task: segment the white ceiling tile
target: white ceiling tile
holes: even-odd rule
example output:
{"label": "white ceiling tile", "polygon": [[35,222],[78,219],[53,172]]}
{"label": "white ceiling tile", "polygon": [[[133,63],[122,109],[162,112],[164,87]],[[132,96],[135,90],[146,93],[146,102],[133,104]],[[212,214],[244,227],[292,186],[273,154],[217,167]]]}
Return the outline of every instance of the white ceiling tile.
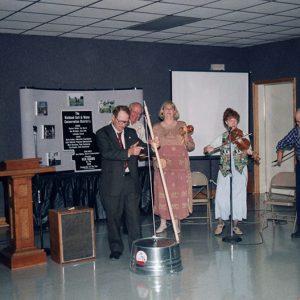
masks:
{"label": "white ceiling tile", "polygon": [[221,43],[217,42],[213,44],[213,46],[224,47],[236,47],[241,48],[241,46],[237,46],[231,43],[233,42],[231,41],[227,42],[223,42]]}
{"label": "white ceiling tile", "polygon": [[228,25],[226,25],[222,27],[223,29],[234,30],[239,30],[237,31],[243,30],[247,30],[255,28],[262,27],[262,25],[258,24],[251,23],[247,23],[237,22],[239,23],[235,23]]}
{"label": "white ceiling tile", "polygon": [[203,18],[205,19],[221,15],[228,12],[229,11],[224,10],[209,8],[198,7],[181,13],[176,14],[176,15],[181,16],[194,17],[199,18]]}
{"label": "white ceiling tile", "polygon": [[125,40],[129,38],[126,36],[114,36],[108,35],[104,35],[102,36],[96,37],[96,39],[109,40]]}
{"label": "white ceiling tile", "polygon": [[285,3],[281,3],[272,1],[273,2],[269,2],[265,3],[252,7],[246,8],[245,11],[270,14],[278,13],[284,11],[293,9],[297,8],[297,6],[292,4]]}
{"label": "white ceiling tile", "polygon": [[250,20],[254,18],[260,17],[261,15],[262,14],[244,12],[240,11],[235,11],[237,12],[233,12],[225,14],[224,14],[220,16],[215,17],[214,19],[220,20],[231,21],[235,21],[237,22]]}
{"label": "white ceiling tile", "polygon": [[287,3],[300,5],[299,0],[279,0],[282,2],[286,2]]}
{"label": "white ceiling tile", "polygon": [[0,20],[0,28],[15,29],[17,29],[22,30],[20,29],[27,30],[37,26],[37,23],[27,22],[9,21],[2,20],[1,22]]}
{"label": "white ceiling tile", "polygon": [[207,35],[218,36],[225,35],[233,32],[229,30],[218,29],[220,28],[216,28],[214,29],[206,29],[199,32],[199,34]]}
{"label": "white ceiling tile", "polygon": [[61,37],[72,38],[88,38],[88,39],[96,37],[96,35],[90,34],[84,34],[69,32],[71,33],[62,34]]}
{"label": "white ceiling tile", "polygon": [[105,20],[98,22],[94,24],[93,25],[93,26],[102,27],[111,28],[115,28],[117,29],[130,27],[136,25],[140,23],[136,22],[121,21],[109,19],[110,20]]}
{"label": "white ceiling tile", "polygon": [[131,30],[128,30],[124,29],[122,30],[118,30],[111,33],[110,34],[110,35],[125,36],[130,37],[143,35],[149,33],[148,31]]}
{"label": "white ceiling tile", "polygon": [[170,32],[183,34],[184,33],[192,33],[196,32],[200,30],[200,28],[196,27],[183,26],[179,26],[177,27],[171,28],[164,30],[160,31],[163,32]]}
{"label": "white ceiling tile", "polygon": [[280,34],[293,35],[300,35],[300,27],[296,28],[292,28],[287,30],[284,30],[280,31]]}
{"label": "white ceiling tile", "polygon": [[260,0],[253,0],[241,1],[233,0],[220,0],[222,1],[218,1],[210,3],[204,6],[205,7],[218,8],[234,10],[238,10],[253,6],[258,4],[262,4],[262,1]]}
{"label": "white ceiling tile", "polygon": [[51,22],[49,23],[60,24],[78,25],[85,26],[99,21],[99,19],[91,18],[74,17],[70,16],[64,16],[59,18],[58,18],[54,20]]}
{"label": "white ceiling tile", "polygon": [[261,33],[246,31],[236,31],[238,32],[233,32],[225,36],[237,38],[242,38],[253,37],[261,34]]}
{"label": "white ceiling tile", "polygon": [[256,36],[256,38],[260,38],[266,40],[272,40],[283,39],[284,37],[284,35],[280,34],[270,33],[266,33],[268,34],[264,34],[260,36]]}
{"label": "white ceiling tile", "polygon": [[153,13],[170,15],[175,14],[179,12],[181,12],[191,8],[192,7],[184,5],[170,4],[157,2],[152,4],[141,8],[136,10],[138,12]]}
{"label": "white ceiling tile", "polygon": [[121,15],[111,18],[115,20],[130,21],[141,22],[145,22],[161,18],[162,16],[163,15],[152,14],[133,12],[128,12],[130,13],[125,13]]}
{"label": "white ceiling tile", "polygon": [[195,45],[199,46],[200,45],[205,46],[209,46],[213,44],[214,43],[204,40],[200,41],[193,41],[187,44],[190,45]]}
{"label": "white ceiling tile", "polygon": [[96,1],[94,0],[40,0],[40,2],[44,2],[58,4],[74,5],[77,6],[86,6],[91,4]]}
{"label": "white ceiling tile", "polygon": [[197,34],[184,34],[186,35],[181,35],[173,39],[179,40],[192,41],[204,39],[207,39],[207,36],[205,36]]}
{"label": "white ceiling tile", "polygon": [[215,2],[215,0],[183,0],[185,1],[181,0],[162,0],[161,2],[173,3],[182,4],[182,3],[186,5],[194,5],[199,6],[204,5],[208,3]]}
{"label": "white ceiling tile", "polygon": [[23,21],[36,22],[41,23],[48,22],[58,17],[59,16],[43,14],[31,13],[20,12],[16,13],[5,19],[8,20]]}
{"label": "white ceiling tile", "polygon": [[150,4],[149,2],[140,0],[102,0],[90,6],[93,7],[110,9],[125,10],[123,11],[133,10],[141,7]]}
{"label": "white ceiling tile", "polygon": [[284,16],[272,15],[267,15],[262,17],[256,18],[250,21],[251,22],[259,24],[265,24],[270,25],[278,23],[285,21],[288,21],[293,19],[294,18]]}
{"label": "white ceiling tile", "polygon": [[58,36],[59,34],[59,32],[44,31],[34,30],[29,30],[31,31],[27,31],[23,34],[28,35],[33,35],[48,36]]}
{"label": "white ceiling tile", "polygon": [[262,26],[257,28],[249,29],[249,31],[253,32],[262,33],[266,33],[281,32],[282,30],[286,30],[286,27],[282,26],[273,25],[270,25],[266,26]]}
{"label": "white ceiling tile", "polygon": [[40,26],[39,26],[34,30],[47,31],[51,31],[56,32],[54,31],[61,32],[70,31],[78,28],[78,26],[71,25],[59,24],[55,24],[47,23],[49,24],[44,24]]}
{"label": "white ceiling tile", "polygon": [[4,10],[15,11],[22,9],[27,6],[33,3],[29,2],[23,2],[15,0],[1,0],[0,3],[0,10]]}
{"label": "white ceiling tile", "polygon": [[284,26],[291,26],[300,27],[300,18],[298,19],[296,19],[285,22],[281,22],[277,25]]}
{"label": "white ceiling tile", "polygon": [[209,19],[205,19],[207,20],[203,20],[196,22],[188,24],[187,26],[196,27],[213,28],[223,26],[230,24],[232,24],[232,22],[228,21],[215,20]]}
{"label": "white ceiling tile", "polygon": [[1,11],[0,9],[0,19],[4,18],[12,14],[12,12],[10,11]]}
{"label": "white ceiling tile", "polygon": [[93,34],[97,35],[110,33],[110,32],[114,31],[114,29],[108,28],[92,27],[84,27],[73,31],[74,33],[78,33]]}
{"label": "white ceiling tile", "polygon": [[25,30],[12,29],[4,28],[0,28],[0,33],[5,33],[18,34],[23,32]]}
{"label": "white ceiling tile", "polygon": [[244,38],[240,39],[232,40],[231,43],[244,44],[259,43],[261,43],[262,40],[250,38]]}
{"label": "white ceiling tile", "polygon": [[67,14],[79,8],[75,6],[61,5],[56,4],[40,3],[34,3],[34,4],[24,9],[23,12],[45,13],[49,14],[62,15]]}
{"label": "white ceiling tile", "polygon": [[175,37],[179,35],[179,34],[174,33],[158,32],[155,32],[145,35],[145,37],[152,38],[159,38],[163,39]]}
{"label": "white ceiling tile", "polygon": [[184,44],[188,41],[178,40],[171,39],[167,39],[165,40],[160,40],[156,41],[159,43],[170,44]]}
{"label": "white ceiling tile", "polygon": [[220,43],[221,42],[226,42],[234,40],[234,38],[230,37],[211,37],[207,39],[207,41],[211,41]]}
{"label": "white ceiling tile", "polygon": [[[300,6],[299,8],[283,12],[277,14],[279,15],[290,16],[299,18],[300,16]],[[300,4],[300,1],[299,2]]]}
{"label": "white ceiling tile", "polygon": [[122,11],[112,10],[103,9],[91,8],[87,7],[74,12],[69,15],[72,16],[87,17],[91,18],[104,19],[113,17],[122,13]]}
{"label": "white ceiling tile", "polygon": [[159,39],[152,38],[140,37],[135,37],[130,39],[127,41],[142,42],[155,42],[159,40]]}

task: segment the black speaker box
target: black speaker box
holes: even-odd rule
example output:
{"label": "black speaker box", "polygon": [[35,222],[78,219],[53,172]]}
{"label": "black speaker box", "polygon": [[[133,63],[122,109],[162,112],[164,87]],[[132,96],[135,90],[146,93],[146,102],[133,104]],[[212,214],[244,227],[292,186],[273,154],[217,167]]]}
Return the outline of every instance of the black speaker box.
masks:
{"label": "black speaker box", "polygon": [[50,244],[51,256],[54,261],[58,263],[64,263],[95,258],[95,245],[94,222],[94,213],[92,208],[73,208],[71,209],[65,209],[49,210],[50,240]]}

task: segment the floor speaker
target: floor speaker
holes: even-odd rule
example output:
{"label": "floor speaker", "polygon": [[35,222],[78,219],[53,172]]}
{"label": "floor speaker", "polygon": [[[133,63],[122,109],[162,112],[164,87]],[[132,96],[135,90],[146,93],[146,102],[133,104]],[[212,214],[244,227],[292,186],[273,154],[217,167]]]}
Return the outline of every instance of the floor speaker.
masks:
{"label": "floor speaker", "polygon": [[58,263],[64,263],[95,258],[94,217],[93,209],[89,208],[73,208],[71,209],[63,209],[49,210],[50,240],[50,244],[51,256],[54,261]]}

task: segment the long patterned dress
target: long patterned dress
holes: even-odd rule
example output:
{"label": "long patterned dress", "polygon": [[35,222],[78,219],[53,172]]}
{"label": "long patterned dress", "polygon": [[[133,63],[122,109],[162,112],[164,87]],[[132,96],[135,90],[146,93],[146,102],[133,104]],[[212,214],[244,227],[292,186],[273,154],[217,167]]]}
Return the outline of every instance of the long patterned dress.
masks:
{"label": "long patterned dress", "polygon": [[[163,170],[164,175],[174,216],[174,218],[180,220],[186,218],[192,211],[192,187],[190,165],[188,154],[188,151],[194,150],[195,145],[191,135],[186,146],[183,142],[183,138],[180,134],[180,127],[187,125],[181,121],[177,121],[175,126],[169,128],[163,127],[162,123],[156,123],[153,127],[154,136],[159,138],[160,143],[159,154],[161,160],[165,160],[166,164]],[[159,169],[154,166],[154,213],[164,219],[171,219],[163,186]]]}

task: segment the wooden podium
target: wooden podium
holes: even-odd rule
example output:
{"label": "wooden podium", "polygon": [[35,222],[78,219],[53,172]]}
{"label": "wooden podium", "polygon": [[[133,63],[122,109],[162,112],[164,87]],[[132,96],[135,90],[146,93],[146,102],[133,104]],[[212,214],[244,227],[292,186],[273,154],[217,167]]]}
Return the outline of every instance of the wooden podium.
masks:
{"label": "wooden podium", "polygon": [[8,199],[10,219],[10,245],[6,248],[0,251],[0,260],[7,266],[12,269],[22,268],[45,263],[47,258],[44,250],[36,248],[34,244],[33,213],[32,196],[32,177],[37,174],[42,173],[54,172],[56,167],[40,167],[39,164],[40,159],[35,158],[31,159],[10,160],[4,161],[3,167],[0,173],[0,177],[8,177]]}

